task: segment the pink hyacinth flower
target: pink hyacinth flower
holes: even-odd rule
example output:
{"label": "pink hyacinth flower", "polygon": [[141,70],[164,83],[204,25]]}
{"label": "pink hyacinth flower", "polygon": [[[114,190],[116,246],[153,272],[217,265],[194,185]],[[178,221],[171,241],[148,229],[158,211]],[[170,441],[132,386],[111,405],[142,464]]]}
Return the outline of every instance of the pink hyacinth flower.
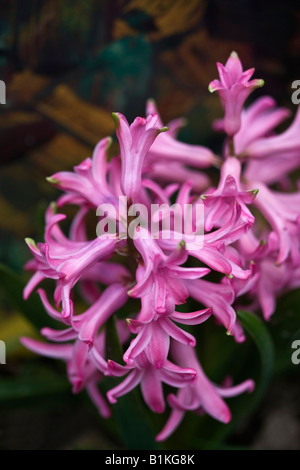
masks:
{"label": "pink hyacinth flower", "polygon": [[130,126],[125,117],[120,113],[112,113],[116,124],[116,132],[120,146],[120,153],[122,165],[121,182],[121,187],[124,195],[126,195],[131,202],[135,202],[141,190],[141,185],[142,171],[144,160],[148,151],[158,135],[162,132],[168,131],[168,127],[161,127],[159,121],[159,117],[155,114],[147,116],[147,118],[137,117]]}
{"label": "pink hyacinth flower", "polygon": [[224,128],[228,136],[231,137],[235,135],[239,130],[241,126],[241,115],[244,104],[251,92],[258,87],[261,87],[264,83],[264,81],[258,79],[250,80],[254,72],[254,68],[244,71],[240,60],[236,52],[232,52],[224,67],[221,63],[217,63],[217,67],[219,74],[220,80],[216,79],[209,84],[209,91],[213,92],[217,91],[221,99],[225,111],[224,122]]}
{"label": "pink hyacinth flower", "polygon": [[238,249],[241,256],[247,260],[251,260],[251,265],[253,268],[253,276],[246,282],[241,280],[233,279],[229,281],[235,290],[237,298],[244,295],[249,299],[249,304],[247,308],[253,311],[261,309],[265,320],[268,321],[275,312],[277,299],[282,295],[300,286],[300,267],[299,263],[295,266],[291,257],[286,258],[279,266],[277,260],[279,249],[279,240],[276,232],[270,232],[266,239],[260,241],[251,230],[243,237],[238,241]]}
{"label": "pink hyacinth flower", "polygon": [[128,393],[140,384],[143,397],[145,402],[152,411],[156,413],[163,413],[165,409],[165,402],[162,384],[163,382],[173,387],[179,388],[184,387],[186,383],[194,380],[196,373],[194,369],[190,368],[181,368],[169,361],[165,361],[164,366],[158,369],[153,366],[149,360],[145,352],[142,352],[134,361],[131,365],[122,366],[112,361],[108,360],[108,370],[106,374],[116,377],[120,377],[128,374],[126,378],[118,385],[112,389],[107,394],[107,398],[110,403],[116,403],[118,397],[120,397]]}
{"label": "pink hyacinth flower", "polygon": [[260,181],[269,184],[284,182],[287,175],[293,171],[299,168],[300,160],[300,146],[299,142],[300,124],[300,107],[299,107],[292,123],[283,133],[267,135],[256,139],[249,143],[244,150],[243,155],[246,160],[247,164],[244,174],[248,181]]}
{"label": "pink hyacinth flower", "polygon": [[79,241],[79,249],[66,250],[62,253],[56,254],[54,249],[54,254],[52,254],[52,245],[45,243],[40,243],[36,245],[32,240],[27,239],[28,245],[34,257],[34,263],[30,263],[29,268],[34,268],[36,271],[25,288],[24,293],[24,298],[28,298],[33,289],[45,278],[50,278],[58,280],[55,292],[55,299],[57,304],[62,303],[62,316],[67,319],[72,313],[73,308],[70,296],[70,292],[73,287],[78,281],[84,272],[98,262],[113,254],[115,247],[115,239],[109,239],[103,240],[98,238],[83,245]]}
{"label": "pink hyacinth flower", "polygon": [[279,134],[262,137],[251,142],[245,149],[245,156],[253,158],[265,158],[274,154],[288,155],[288,157],[299,155],[300,145],[299,141],[300,123],[300,107],[299,107],[292,123],[285,131]]}
{"label": "pink hyacinth flower", "polygon": [[[229,276],[235,276],[239,278],[246,279],[251,275],[251,271],[248,269],[244,269],[233,261],[234,260],[226,256],[226,247],[237,240],[250,229],[251,225],[241,219],[241,206],[235,201],[234,201],[231,214],[227,222],[220,228],[204,235],[203,240],[203,245],[200,250],[193,247],[187,249],[187,254],[198,259],[214,270],[225,274]],[[158,245],[165,250],[174,250],[178,244],[178,240],[162,238],[158,239]],[[183,244],[185,241],[185,234],[183,234],[182,238]],[[187,240],[186,246],[188,246],[188,238]]]}
{"label": "pink hyacinth flower", "polygon": [[239,344],[245,340],[245,336],[242,328],[236,317],[236,312],[232,305],[233,305],[235,298],[235,293],[233,287],[228,283],[220,283],[218,284],[200,279],[191,281],[187,285],[190,296],[202,304],[207,307],[211,306],[213,310],[213,314],[217,321],[223,325],[226,329],[228,334],[232,335]]}
{"label": "pink hyacinth flower", "polygon": [[[210,149],[203,146],[187,144],[176,139],[178,129],[186,123],[181,118],[171,121],[168,125],[169,131],[158,136],[149,150],[148,159],[155,162],[161,162],[165,160],[169,162],[179,162],[183,164],[197,168],[204,168],[219,164],[219,160]],[[158,115],[158,111],[155,102],[152,100],[148,100],[146,112],[148,116],[154,115]],[[159,116],[159,118],[159,126],[164,126]]]}
{"label": "pink hyacinth flower", "polygon": [[[256,100],[246,108],[243,109],[241,115],[241,125],[239,131],[233,136],[235,155],[242,157],[251,143],[259,139],[273,135],[276,127],[289,117],[291,113],[289,109],[285,108],[278,108],[274,99],[269,96],[263,96]],[[213,128],[218,131],[225,131],[224,126],[224,119],[217,119],[213,124]],[[225,150],[225,155],[229,154],[228,142],[226,142]]]}
{"label": "pink hyacinth flower", "polygon": [[156,241],[150,236],[146,235],[146,229],[140,228],[140,235],[144,233],[144,237],[135,239],[134,243],[143,260],[143,265],[139,265],[137,276],[137,284],[130,290],[129,295],[133,297],[142,297],[146,294],[151,291],[155,302],[155,311],[162,314],[172,313],[175,309],[175,305],[179,305],[185,302],[188,296],[188,292],[184,284],[183,280],[188,279],[197,279],[206,275],[210,272],[210,269],[199,267],[192,268],[179,266],[186,261],[187,257],[184,247],[181,245],[168,256],[160,249]]}
{"label": "pink hyacinth flower", "polygon": [[60,206],[66,203],[70,203],[81,204],[86,203],[93,207],[97,207],[104,202],[110,201],[115,197],[107,181],[107,174],[109,170],[109,164],[107,161],[107,152],[113,140],[109,137],[101,140],[97,145],[94,150],[92,158],[87,158],[80,164],[74,167],[74,172],[64,171],[56,173],[47,179],[50,183],[67,193],[67,197],[60,198],[59,203]]}
{"label": "pink hyacinth flower", "polygon": [[257,190],[245,190],[242,186],[240,179],[241,179],[241,161],[234,157],[228,157],[222,165],[219,183],[217,188],[209,193],[201,196],[205,205],[208,209],[206,212],[205,229],[210,232],[213,227],[221,226],[225,223],[228,216],[233,209],[233,205],[235,202],[239,204],[241,208],[241,219],[244,220],[247,225],[253,225],[255,219],[247,206],[252,203],[257,193]]}
{"label": "pink hyacinth flower", "polygon": [[186,411],[194,411],[201,414],[204,411],[217,420],[224,423],[228,423],[231,419],[231,412],[222,397],[232,397],[245,392],[245,391],[252,392],[254,388],[254,382],[251,380],[247,380],[236,386],[230,387],[220,387],[213,384],[205,375],[193,348],[188,346],[177,343],[173,348],[173,355],[180,366],[184,368],[186,363],[195,370],[197,374],[194,381],[180,389],[177,396],[169,394],[168,401],[173,410],[168,421],[162,431],[156,437],[156,441],[163,441],[173,433],[180,423],[183,418]]}
{"label": "pink hyacinth flower", "polygon": [[[156,315],[156,318],[147,322],[133,319],[128,320],[130,330],[137,335],[131,342],[129,347],[123,357],[124,362],[131,364],[135,357],[145,351],[149,360],[155,368],[159,368],[163,367],[169,353],[170,339],[194,346],[197,344],[194,336],[175,325],[173,322],[189,325],[199,325],[208,319],[212,312],[212,308],[207,308],[196,312],[186,313],[174,312],[168,316],[162,315]],[[149,294],[146,299],[142,299],[144,304],[149,301]]]}
{"label": "pink hyacinth flower", "polygon": [[210,178],[203,172],[193,170],[187,166],[183,165],[182,163],[169,160],[163,161],[159,160],[150,162],[148,161],[147,166],[144,167],[145,174],[148,179],[158,182],[161,185],[177,183],[183,185],[187,181],[192,181],[194,191],[200,193],[209,187],[210,182]]}
{"label": "pink hyacinth flower", "polygon": [[278,239],[278,249],[277,264],[281,264],[290,256],[295,267],[299,264],[300,256],[300,193],[285,193],[271,190],[264,183],[256,183],[256,186],[259,190],[259,194],[254,203],[254,204],[261,212],[277,235]]}

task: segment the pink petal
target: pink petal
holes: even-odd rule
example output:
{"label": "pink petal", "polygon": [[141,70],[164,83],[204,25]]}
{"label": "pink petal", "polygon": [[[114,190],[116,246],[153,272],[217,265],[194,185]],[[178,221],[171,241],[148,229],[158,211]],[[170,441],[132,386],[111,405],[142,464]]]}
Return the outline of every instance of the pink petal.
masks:
{"label": "pink petal", "polygon": [[163,428],[156,437],[156,441],[159,442],[166,440],[177,428],[181,422],[184,416],[184,411],[179,410],[177,409],[173,409],[169,418],[167,422]]}
{"label": "pink petal", "polygon": [[97,383],[93,381],[91,381],[86,385],[86,389],[89,396],[91,400],[94,404],[98,410],[99,414],[104,418],[108,418],[111,416],[111,412],[106,402],[100,393],[98,389]]}
{"label": "pink petal", "polygon": [[152,334],[151,339],[147,347],[147,354],[149,361],[153,364],[155,368],[160,369],[164,364],[167,358],[169,352],[170,338],[163,328],[160,324],[160,321],[153,321],[152,324]]}
{"label": "pink petal", "polygon": [[254,381],[249,379],[240,384],[232,387],[221,387],[215,386],[216,389],[219,394],[223,397],[231,397],[239,395],[245,392],[245,391],[249,392],[249,393],[253,391],[255,387]]}
{"label": "pink petal", "polygon": [[178,341],[187,345],[195,346],[196,342],[196,339],[190,333],[186,332],[175,325],[174,326],[173,322],[166,318],[162,319],[161,320],[161,324],[164,329],[171,337],[177,341]]}
{"label": "pink petal", "polygon": [[197,311],[195,312],[187,313],[173,312],[170,316],[171,319],[177,322],[188,325],[197,325],[202,323],[208,319],[211,315],[213,311],[212,307],[206,309]]}
{"label": "pink petal", "polygon": [[118,397],[122,396],[128,393],[138,385],[141,381],[144,372],[137,369],[135,369],[117,386],[107,392],[107,397],[109,402],[112,404],[116,403]]}
{"label": "pink petal", "polygon": [[141,382],[141,389],[144,399],[146,403],[153,412],[159,413],[163,413],[165,409],[165,403],[163,393],[162,385],[158,375],[155,369],[149,368],[145,373]]}
{"label": "pink petal", "polygon": [[30,350],[36,353],[44,356],[66,360],[70,359],[72,353],[73,347],[72,345],[60,345],[43,343],[39,341],[29,338],[22,337],[20,340],[23,345]]}

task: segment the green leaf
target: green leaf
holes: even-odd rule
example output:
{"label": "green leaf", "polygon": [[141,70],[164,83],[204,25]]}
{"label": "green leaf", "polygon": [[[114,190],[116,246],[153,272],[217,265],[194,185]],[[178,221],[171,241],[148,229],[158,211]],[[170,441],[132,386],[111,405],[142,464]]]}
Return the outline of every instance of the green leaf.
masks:
{"label": "green leaf", "polygon": [[106,357],[117,362],[122,362],[122,358],[123,354],[122,348],[117,331],[116,320],[114,316],[111,316],[108,320],[105,325],[106,339]]}
{"label": "green leaf", "polygon": [[272,376],[274,364],[274,348],[271,336],[264,322],[259,317],[252,313],[246,311],[240,310],[237,315],[243,326],[252,338],[260,354],[261,366],[261,374],[252,397],[253,406],[261,399],[269,383]]}
{"label": "green leaf", "polygon": [[119,426],[120,433],[126,449],[131,450],[154,450],[160,448],[154,437],[154,432],[150,422],[150,418],[144,405],[136,389],[125,396],[119,398],[117,403],[113,406]]}

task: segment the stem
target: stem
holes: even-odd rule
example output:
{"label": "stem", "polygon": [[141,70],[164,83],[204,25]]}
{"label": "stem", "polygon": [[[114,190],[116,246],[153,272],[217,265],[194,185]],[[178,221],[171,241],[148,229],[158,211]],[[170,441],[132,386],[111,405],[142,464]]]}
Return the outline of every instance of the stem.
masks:
{"label": "stem", "polygon": [[[127,265],[134,279],[136,278],[136,272],[138,264],[138,259],[139,261],[140,256],[139,252],[136,250],[135,246],[131,237],[127,237]],[[134,221],[134,216],[129,216],[128,219],[128,226],[133,219]]]}
{"label": "stem", "polygon": [[228,141],[229,148],[229,152],[230,156],[235,156],[234,140],[233,137],[229,137],[229,143]]}

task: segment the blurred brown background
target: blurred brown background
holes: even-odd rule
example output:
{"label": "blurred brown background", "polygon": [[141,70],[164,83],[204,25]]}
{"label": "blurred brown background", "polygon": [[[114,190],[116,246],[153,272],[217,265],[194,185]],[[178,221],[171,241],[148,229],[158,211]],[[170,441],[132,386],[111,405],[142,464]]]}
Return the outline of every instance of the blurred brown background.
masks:
{"label": "blurred brown background", "polygon": [[[218,98],[207,91],[208,83],[216,77],[216,61],[224,63],[232,50],[237,51],[245,68],[256,67],[255,77],[265,79],[265,87],[255,93],[255,98],[264,93],[273,96],[279,103],[296,111],[291,101],[291,83],[300,77],[300,6],[297,0],[101,0],[0,0],[0,79],[6,81],[7,100],[0,110],[0,261],[17,272],[22,273],[23,265],[29,256],[23,237],[42,238],[44,209],[58,193],[45,181],[46,177],[59,170],[68,169],[90,155],[96,143],[103,137],[115,133],[111,111],[123,112],[130,122],[136,115],[144,115],[146,98],[154,97],[164,122],[182,115],[188,119],[188,126],[180,132],[180,138],[191,143],[208,145],[218,151],[222,139],[211,130],[211,121],[222,113]],[[56,439],[49,441],[46,429],[53,426],[57,416],[44,410],[36,414],[25,409],[2,416],[9,432],[2,437],[1,447],[45,448],[59,445]],[[11,308],[1,294],[0,338],[4,337],[4,329],[16,348],[18,334],[29,328],[20,318],[14,315],[8,320]],[[258,447],[266,445],[287,448],[299,445],[299,427],[290,428],[292,434],[287,441],[277,441],[263,434],[266,421],[256,442]],[[286,405],[289,409],[282,419],[278,416],[279,427],[295,412]],[[92,422],[79,412],[79,420],[85,425]],[[61,434],[74,427],[69,419],[68,429],[61,424]],[[29,418],[33,433],[25,433]],[[295,402],[294,390],[291,385],[290,392]],[[282,399],[276,394],[275,409],[277,401]],[[67,406],[64,413],[69,416]]]}

